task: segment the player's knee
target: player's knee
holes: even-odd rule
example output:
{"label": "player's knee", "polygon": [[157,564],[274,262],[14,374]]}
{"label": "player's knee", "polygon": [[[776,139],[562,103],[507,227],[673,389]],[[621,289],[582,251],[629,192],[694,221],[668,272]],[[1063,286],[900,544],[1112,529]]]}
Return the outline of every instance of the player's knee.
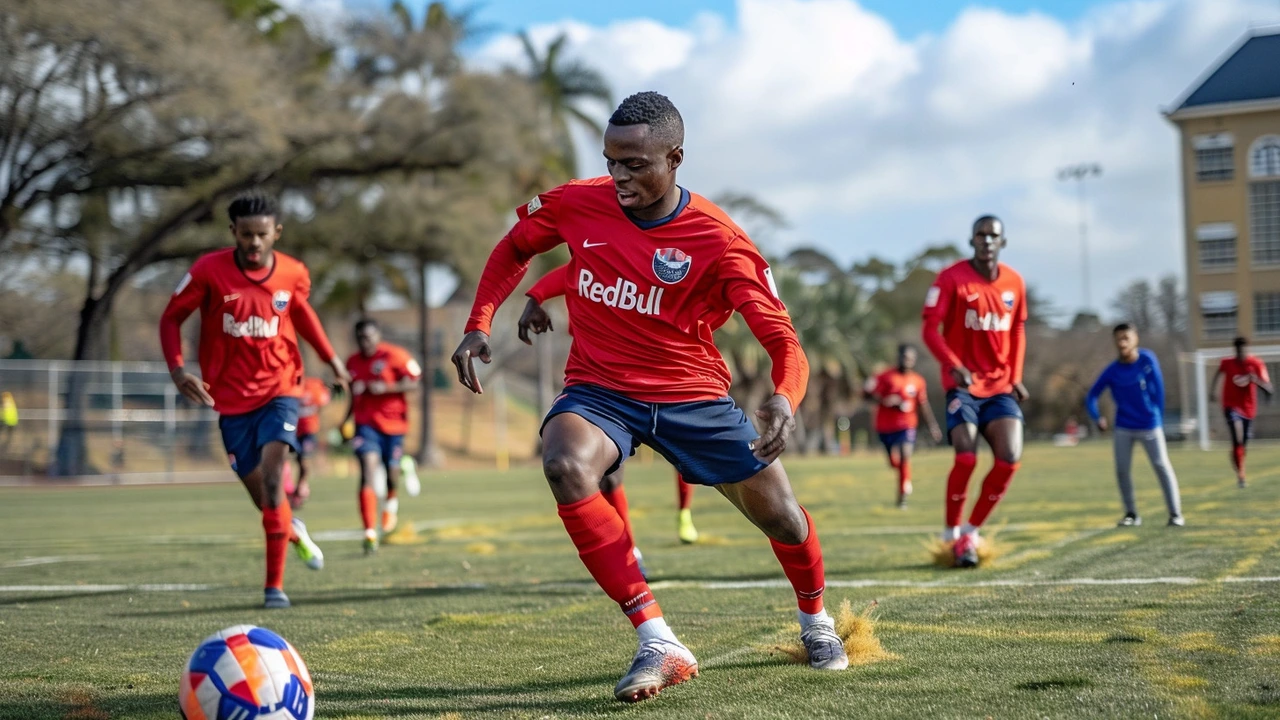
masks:
{"label": "player's knee", "polygon": [[773,540],[786,545],[797,545],[806,541],[808,534],[808,521],[797,504],[792,507],[779,508],[777,512],[761,519],[760,525],[762,530]]}
{"label": "player's knee", "polygon": [[552,486],[573,486],[580,485],[587,480],[589,472],[588,464],[580,458],[568,453],[544,455],[543,466],[545,477]]}
{"label": "player's knee", "polygon": [[994,453],[997,460],[1006,464],[1017,464],[1020,460],[1020,449],[1014,448],[1003,448]]}

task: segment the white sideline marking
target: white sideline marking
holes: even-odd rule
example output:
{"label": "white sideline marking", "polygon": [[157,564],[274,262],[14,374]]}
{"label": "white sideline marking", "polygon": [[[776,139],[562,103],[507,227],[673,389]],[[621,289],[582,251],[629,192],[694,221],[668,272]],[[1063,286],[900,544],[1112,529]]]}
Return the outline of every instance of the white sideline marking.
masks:
{"label": "white sideline marking", "polygon": [[100,556],[86,555],[80,555],[76,556],[61,556],[29,557],[4,563],[0,567],[5,569],[12,568],[30,567],[34,566],[67,562],[85,562],[98,560]]}
{"label": "white sideline marking", "polygon": [[102,593],[131,591],[144,592],[179,592],[188,591],[201,592],[213,589],[217,586],[205,584],[142,584],[134,585],[90,584],[80,585],[73,584],[69,585],[20,585],[0,586],[0,592],[14,593],[27,592],[69,592]]}

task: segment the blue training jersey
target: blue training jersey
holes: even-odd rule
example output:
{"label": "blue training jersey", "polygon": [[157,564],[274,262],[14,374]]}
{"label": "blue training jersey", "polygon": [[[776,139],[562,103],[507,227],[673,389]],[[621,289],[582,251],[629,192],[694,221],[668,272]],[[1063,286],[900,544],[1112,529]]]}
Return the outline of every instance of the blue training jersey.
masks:
{"label": "blue training jersey", "polygon": [[1099,418],[1098,399],[1104,390],[1110,389],[1116,408],[1115,427],[1133,430],[1148,430],[1161,427],[1164,411],[1164,386],[1159,363],[1154,353],[1146,349],[1140,349],[1138,359],[1132,363],[1125,363],[1118,360],[1109,364],[1092,386],[1086,397],[1086,408],[1090,417],[1096,422]]}

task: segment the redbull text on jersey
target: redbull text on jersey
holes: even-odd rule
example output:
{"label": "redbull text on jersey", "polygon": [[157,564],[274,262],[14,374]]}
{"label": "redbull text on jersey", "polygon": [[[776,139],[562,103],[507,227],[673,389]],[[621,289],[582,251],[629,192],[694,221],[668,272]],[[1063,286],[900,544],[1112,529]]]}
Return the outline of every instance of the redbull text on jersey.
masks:
{"label": "redbull text on jersey", "polygon": [[976,310],[968,309],[965,315],[965,327],[971,330],[995,332],[1007,332],[1011,330],[1013,317],[1011,313],[1000,315],[989,312],[979,316]]}
{"label": "redbull text on jersey", "polygon": [[279,329],[279,317],[274,317],[269,321],[257,316],[251,316],[243,322],[237,322],[232,314],[223,313],[223,332],[233,337],[268,338],[277,337]]}
{"label": "redbull text on jersey", "polygon": [[633,310],[643,315],[659,315],[664,288],[652,286],[643,294],[635,283],[620,278],[613,284],[607,286],[599,282],[595,282],[593,274],[589,270],[581,269],[578,280],[578,292],[584,299],[603,304],[608,307],[624,310]]}

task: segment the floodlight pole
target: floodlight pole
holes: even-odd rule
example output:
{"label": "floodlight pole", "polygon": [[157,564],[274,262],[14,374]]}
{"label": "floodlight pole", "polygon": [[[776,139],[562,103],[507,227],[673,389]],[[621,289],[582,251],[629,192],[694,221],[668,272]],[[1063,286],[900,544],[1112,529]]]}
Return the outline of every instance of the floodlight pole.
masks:
{"label": "floodlight pole", "polygon": [[1090,273],[1088,251],[1088,237],[1085,186],[1084,179],[1091,177],[1099,177],[1102,173],[1102,167],[1097,163],[1083,163],[1059,169],[1058,180],[1063,181],[1076,180],[1078,202],[1079,226],[1081,249],[1082,293],[1083,312],[1092,311]]}

